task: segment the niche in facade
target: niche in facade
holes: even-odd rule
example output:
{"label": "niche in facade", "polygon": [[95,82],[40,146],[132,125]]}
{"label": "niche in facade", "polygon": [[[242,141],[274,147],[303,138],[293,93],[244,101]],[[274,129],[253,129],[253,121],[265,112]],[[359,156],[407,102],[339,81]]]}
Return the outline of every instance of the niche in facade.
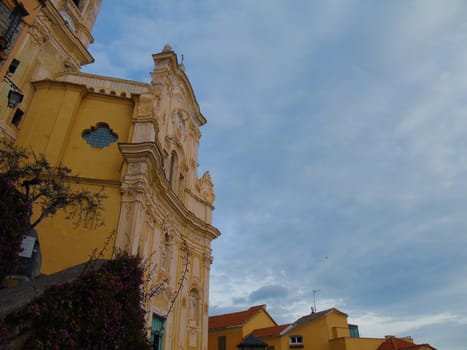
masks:
{"label": "niche in facade", "polygon": [[108,146],[118,140],[118,135],[110,128],[108,124],[104,123],[99,123],[95,126],[93,126],[88,129],[84,130],[82,134],[83,139],[90,145],[95,148],[103,148]]}

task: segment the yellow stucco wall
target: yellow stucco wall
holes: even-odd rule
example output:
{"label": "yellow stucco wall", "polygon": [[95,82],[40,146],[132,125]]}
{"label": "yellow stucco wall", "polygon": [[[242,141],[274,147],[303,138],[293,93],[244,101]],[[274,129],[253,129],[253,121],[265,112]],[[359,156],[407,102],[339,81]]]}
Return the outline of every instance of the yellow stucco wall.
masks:
{"label": "yellow stucco wall", "polygon": [[243,338],[242,333],[243,335],[242,327],[238,327],[230,328],[218,331],[219,332],[209,332],[208,339],[208,350],[218,350],[218,338],[222,336],[226,336],[226,350],[236,350],[238,345]]}
{"label": "yellow stucco wall", "polygon": [[[116,142],[102,149],[91,147],[82,137],[83,131],[95,126],[99,123],[106,123],[119,137],[118,142],[127,142],[132,125],[132,115],[133,105],[131,100],[88,93],[83,86],[65,83],[45,81],[35,84],[36,95],[18,133],[17,144],[33,148],[36,153],[43,153],[51,163],[69,166],[78,177],[80,182],[76,187],[96,192],[103,188],[107,198],[104,203],[104,211],[102,215],[104,227],[74,227],[73,221],[66,220],[63,213],[42,222],[37,228],[39,233],[43,258],[42,273],[51,273],[86,261],[94,249],[101,250],[105,240],[117,226],[121,200],[120,187],[120,174],[123,160]],[[104,257],[110,257],[113,247],[112,243]]]}
{"label": "yellow stucco wall", "polygon": [[263,309],[262,309],[252,317],[244,324],[243,329],[243,337],[247,336],[248,335],[256,329],[261,328],[276,326],[277,325],[272,319],[267,312]]}
{"label": "yellow stucco wall", "polygon": [[378,348],[378,347],[386,339],[378,338],[351,338],[347,337],[343,338],[334,339],[330,341],[330,350],[374,350]]}
{"label": "yellow stucco wall", "polygon": [[[282,344],[283,340],[280,336],[275,336],[273,337],[264,337],[260,339],[264,341],[264,342],[268,344],[269,347],[274,347],[274,350],[280,350],[284,348],[285,349],[281,344]],[[288,348],[288,342],[287,344],[287,350]]]}
{"label": "yellow stucco wall", "polygon": [[349,327],[346,316],[338,312],[331,312],[324,316],[326,320],[328,327],[328,333],[330,338],[349,337],[350,335],[349,331]]}
{"label": "yellow stucco wall", "polygon": [[[305,323],[305,324],[289,332],[283,336],[283,344],[288,346],[289,342],[289,337],[293,335],[301,335],[303,338],[303,350],[309,350],[316,349],[325,350],[329,349],[329,345],[328,340],[330,338],[329,327],[325,317],[323,317],[311,322]],[[286,347],[282,348],[286,350]]]}

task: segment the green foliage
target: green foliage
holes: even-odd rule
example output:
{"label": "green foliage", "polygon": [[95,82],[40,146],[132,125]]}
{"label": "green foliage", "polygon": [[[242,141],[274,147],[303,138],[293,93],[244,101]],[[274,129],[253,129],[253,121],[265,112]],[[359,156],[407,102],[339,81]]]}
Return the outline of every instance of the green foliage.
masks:
{"label": "green foliage", "polygon": [[65,210],[68,218],[74,220],[75,225],[82,223],[86,225],[91,223],[98,226],[102,224],[100,215],[103,208],[103,201],[106,197],[101,191],[94,193],[83,189],[75,190],[69,185],[73,178],[71,169],[61,165],[51,165],[43,154],[37,155],[32,151],[15,145],[11,142],[4,140],[0,147],[0,175],[10,180],[13,185],[25,195],[26,202],[31,205],[35,203],[40,210],[34,217],[30,227],[34,227],[47,217],[54,215],[59,210]]}
{"label": "green foliage", "polygon": [[6,178],[0,175],[0,282],[9,273],[15,269],[18,259],[18,255],[23,237],[29,231],[30,225],[29,220],[30,206],[26,203],[25,196],[17,190],[13,184]]}
{"label": "green foliage", "polygon": [[32,321],[33,334],[26,343],[24,349],[36,350],[41,349],[94,349],[98,350],[113,349],[150,349],[150,343],[146,336],[144,317],[145,312],[142,307],[142,293],[141,289],[144,269],[139,258],[131,257],[126,254],[122,254],[115,259],[106,262],[100,269],[86,272],[74,282],[52,287],[15,317]]}

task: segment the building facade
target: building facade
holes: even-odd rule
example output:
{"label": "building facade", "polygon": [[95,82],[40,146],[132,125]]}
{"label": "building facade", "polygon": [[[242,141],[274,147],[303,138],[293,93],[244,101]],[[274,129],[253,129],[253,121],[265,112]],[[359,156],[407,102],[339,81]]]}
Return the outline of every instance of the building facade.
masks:
{"label": "building facade", "polygon": [[[150,279],[147,288],[156,291],[147,304],[147,323],[152,326],[152,335],[156,344],[166,349],[207,349],[209,273],[212,260],[211,241],[221,234],[211,223],[215,197],[209,172],[198,177],[198,149],[201,135],[200,127],[207,122],[200,110],[190,83],[176,55],[167,44],[160,53],[152,55],[154,66],[148,83],[82,73],[79,68],[94,61],[87,48],[93,40],[91,32],[102,0],[63,0],[23,1],[19,25],[15,27],[1,64],[2,77],[7,77],[0,90],[0,131],[2,135],[45,156],[53,164],[63,164],[73,169],[75,176],[69,179],[71,184],[94,192],[101,191],[107,196],[101,219],[77,226],[63,212],[43,221],[37,226],[43,259],[42,272],[48,274],[82,263],[97,250],[105,258],[111,258],[119,249],[140,255],[146,263]],[[8,10],[2,20],[7,31],[18,3],[14,1],[2,1],[2,6]],[[7,105],[8,95],[12,89],[24,97],[17,106]],[[16,62],[16,69],[12,73],[11,62]]]}
{"label": "building facade", "polygon": [[244,310],[237,312],[209,317],[209,333],[208,350],[235,350],[240,343],[257,329],[267,327],[277,327],[276,323],[266,310],[266,305],[255,305],[246,310]]}
{"label": "building facade", "polygon": [[382,350],[397,349],[430,350],[435,349],[427,344],[419,345],[414,344],[411,338],[401,339],[389,336],[385,338],[360,338],[357,325],[348,324],[346,314],[334,308],[308,314],[291,323],[279,325],[272,319],[266,311],[266,305],[258,305],[243,311],[209,317],[209,350],[235,350],[242,340],[252,334],[267,344],[267,350],[285,350],[292,349],[315,350]]}

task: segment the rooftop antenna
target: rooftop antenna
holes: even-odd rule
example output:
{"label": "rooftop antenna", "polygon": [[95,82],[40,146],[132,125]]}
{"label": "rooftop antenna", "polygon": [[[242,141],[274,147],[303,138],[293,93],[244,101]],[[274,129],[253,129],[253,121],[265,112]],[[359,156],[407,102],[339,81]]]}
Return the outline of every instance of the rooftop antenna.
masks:
{"label": "rooftop antenna", "polygon": [[316,312],[317,311],[316,304],[316,293],[320,291],[320,289],[316,289],[318,290],[312,290],[313,296],[313,302],[312,313]]}

